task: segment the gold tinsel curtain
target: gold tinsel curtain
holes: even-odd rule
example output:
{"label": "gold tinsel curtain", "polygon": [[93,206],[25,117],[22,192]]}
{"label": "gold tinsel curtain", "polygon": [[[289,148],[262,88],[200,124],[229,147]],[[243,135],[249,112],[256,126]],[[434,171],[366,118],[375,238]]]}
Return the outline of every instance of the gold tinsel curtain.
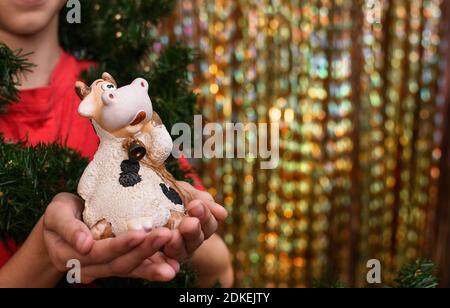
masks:
{"label": "gold tinsel curtain", "polygon": [[384,282],[406,261],[429,256],[439,263],[441,274],[448,279],[448,262],[442,257],[447,249],[448,224],[437,217],[448,204],[438,202],[440,174],[443,169],[443,140],[447,119],[444,76],[449,14],[445,0],[180,0],[175,16],[163,25],[156,48],[179,39],[200,51],[200,60],[192,70],[194,82],[204,116],[211,122],[279,122],[281,126],[281,162],[276,170],[261,170],[257,159],[204,159],[201,170],[205,184],[216,198],[226,206],[231,215],[222,233],[233,254],[238,286],[309,286],[313,280],[332,275],[351,285],[365,285],[367,260],[376,258],[381,261]]}

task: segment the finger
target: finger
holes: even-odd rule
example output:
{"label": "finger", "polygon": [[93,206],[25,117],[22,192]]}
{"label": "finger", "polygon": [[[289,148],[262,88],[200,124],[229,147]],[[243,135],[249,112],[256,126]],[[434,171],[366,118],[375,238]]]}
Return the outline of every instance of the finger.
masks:
{"label": "finger", "polygon": [[166,263],[161,263],[157,264],[147,260],[143,264],[138,267],[132,272],[132,276],[136,278],[146,279],[151,281],[155,281],[166,282],[172,280],[176,275],[177,271],[174,270],[173,267]]}
{"label": "finger", "polygon": [[216,202],[210,193],[192,188],[191,194],[193,195],[195,201],[196,200],[200,200],[204,202],[207,206],[211,212],[218,221],[224,221],[226,218],[228,214],[225,208]]}
{"label": "finger", "polygon": [[179,261],[183,261],[187,259],[188,258],[188,254],[185,245],[184,240],[179,230],[177,229],[176,229],[172,231],[172,237],[170,241],[165,245],[164,250],[164,254],[170,258],[171,258],[175,259]]}
{"label": "finger", "polygon": [[166,258],[166,260],[167,264],[171,266],[173,270],[177,273],[180,271],[180,264],[177,260],[169,258]]}
{"label": "finger", "polygon": [[216,232],[218,227],[218,223],[216,219],[207,206],[202,201],[198,200],[194,200],[187,205],[187,210],[190,216],[198,218],[200,222],[202,230],[204,234],[205,239],[207,239]]}
{"label": "finger", "polygon": [[185,247],[187,252],[189,256],[203,243],[204,239],[204,235],[201,229],[200,223],[198,219],[193,217],[188,217],[183,219],[179,226],[179,230],[184,240]]}
{"label": "finger", "polygon": [[58,206],[69,206],[76,218],[81,219],[83,210],[84,210],[84,202],[81,198],[76,195],[69,193],[59,193],[53,198],[51,203],[54,204],[58,204]]}
{"label": "finger", "polygon": [[[153,262],[154,263],[166,263],[166,258],[163,253],[159,252],[157,252],[153,255],[147,258],[148,260]],[[169,259],[168,257],[167,259]]]}
{"label": "finger", "polygon": [[71,194],[58,194],[53,200],[47,209],[44,218],[44,228],[51,231],[55,232],[80,253],[82,254],[86,254],[91,250],[94,243],[94,240],[89,229],[80,219],[83,207],[82,200],[76,196]]}
{"label": "finger", "polygon": [[118,258],[111,262],[110,266],[114,272],[121,273],[128,273],[141,264],[143,260],[147,259],[162,249],[164,245],[168,243],[172,235],[170,230],[166,228],[159,228],[155,229],[148,234],[142,243],[127,254]]}
{"label": "finger", "polygon": [[119,235],[118,237],[105,239],[104,240],[96,241],[95,242],[91,251],[87,256],[89,259],[95,263],[104,263],[109,262],[131,251],[144,242],[147,236],[146,232],[142,230],[133,230]]}
{"label": "finger", "polygon": [[45,230],[46,245],[53,262],[60,270],[64,270],[67,260],[76,259],[80,262],[82,266],[89,266],[95,264],[103,264],[109,262],[115,258],[128,252],[133,249],[145,239],[146,234],[142,231],[131,231],[116,238],[112,238],[99,241],[95,241],[94,245],[89,254],[83,255],[73,248],[70,244],[66,242],[54,232]]}
{"label": "finger", "polygon": [[147,259],[155,263],[166,263],[170,265],[174,270],[176,272],[178,272],[180,269],[180,263],[176,260],[168,257],[164,254],[160,252],[157,252],[152,256]]}
{"label": "finger", "polygon": [[160,250],[170,239],[171,234],[170,230],[163,228],[153,230],[137,247],[136,247],[127,253],[114,259],[112,261],[105,264],[100,264],[89,266],[85,269],[85,275],[89,278],[98,278],[114,276],[129,276],[135,268],[136,268],[151,256]]}
{"label": "finger", "polygon": [[178,181],[177,183],[180,187],[188,192],[192,200],[200,200],[204,202],[218,221],[222,221],[225,220],[228,214],[225,208],[219,204],[214,201],[214,199],[210,193],[196,189],[191,184],[184,181]]}
{"label": "finger", "polygon": [[48,230],[44,230],[44,238],[46,247],[51,261],[58,271],[63,272],[68,271],[66,266],[68,260],[75,259],[80,260],[82,256],[74,249],[69,245],[60,237],[55,233]]}
{"label": "finger", "polygon": [[221,205],[213,201],[211,202],[205,202],[208,208],[211,212],[215,219],[219,221],[223,221],[227,218],[228,214],[228,213],[225,208]]}

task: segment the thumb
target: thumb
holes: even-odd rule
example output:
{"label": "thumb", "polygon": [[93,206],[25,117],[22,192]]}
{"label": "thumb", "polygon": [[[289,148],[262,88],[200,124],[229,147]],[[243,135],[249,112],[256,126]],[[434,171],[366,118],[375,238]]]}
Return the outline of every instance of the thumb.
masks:
{"label": "thumb", "polygon": [[48,207],[44,216],[44,228],[49,231],[56,233],[61,238],[80,253],[85,254],[89,253],[94,243],[94,240],[88,227],[80,220],[82,211],[84,206],[82,200],[75,195],[63,193],[56,196]]}

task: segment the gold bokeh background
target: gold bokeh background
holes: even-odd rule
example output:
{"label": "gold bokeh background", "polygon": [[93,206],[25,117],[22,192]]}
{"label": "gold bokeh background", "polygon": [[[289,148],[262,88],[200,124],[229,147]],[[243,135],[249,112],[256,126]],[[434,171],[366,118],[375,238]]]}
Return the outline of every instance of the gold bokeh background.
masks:
{"label": "gold bokeh background", "polygon": [[191,70],[202,113],[209,122],[256,122],[279,123],[281,130],[280,164],[275,170],[260,169],[260,159],[203,159],[199,169],[205,184],[218,201],[231,213],[222,235],[233,253],[237,286],[267,287],[295,287],[310,286],[316,278],[337,277],[347,285],[365,286],[366,262],[374,257],[381,261],[384,282],[389,282],[394,272],[408,261],[423,257],[430,258],[438,265],[442,285],[449,285],[449,205],[447,200],[448,76],[449,2],[440,0],[180,0],[175,15],[161,25],[156,49],[175,41],[182,41],[198,51],[199,59]]}

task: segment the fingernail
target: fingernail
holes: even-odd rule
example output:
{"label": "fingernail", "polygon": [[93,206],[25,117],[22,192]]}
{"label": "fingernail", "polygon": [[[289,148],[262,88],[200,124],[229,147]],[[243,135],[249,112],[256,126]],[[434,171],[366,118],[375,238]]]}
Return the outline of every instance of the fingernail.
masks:
{"label": "fingernail", "polygon": [[189,212],[191,215],[192,216],[198,217],[202,217],[204,213],[204,210],[203,205],[198,205],[189,210]]}
{"label": "fingernail", "polygon": [[87,238],[86,234],[83,232],[78,232],[76,235],[76,247],[81,250],[82,249]]}

